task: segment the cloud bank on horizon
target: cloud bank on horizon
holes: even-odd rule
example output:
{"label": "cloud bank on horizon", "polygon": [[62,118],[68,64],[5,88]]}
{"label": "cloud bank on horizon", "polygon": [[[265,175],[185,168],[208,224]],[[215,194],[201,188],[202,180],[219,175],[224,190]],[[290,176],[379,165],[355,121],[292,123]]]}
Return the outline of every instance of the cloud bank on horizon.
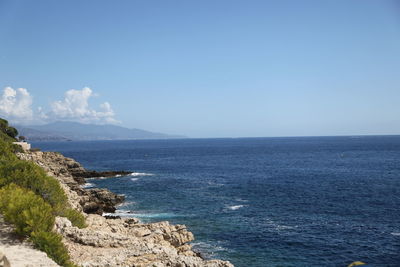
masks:
{"label": "cloud bank on horizon", "polygon": [[70,121],[74,121],[83,123],[108,124],[116,124],[120,122],[115,119],[115,114],[109,102],[105,102],[101,104],[98,110],[92,108],[89,104],[89,99],[95,95],[90,87],[85,87],[80,90],[73,89],[66,91],[62,100],[54,101],[50,103],[50,110],[47,111],[40,107],[35,110],[32,108],[33,98],[27,89],[23,88],[14,89],[11,87],[5,87],[0,97],[0,116],[9,120],[13,123],[27,124],[34,123],[45,123],[59,120]]}

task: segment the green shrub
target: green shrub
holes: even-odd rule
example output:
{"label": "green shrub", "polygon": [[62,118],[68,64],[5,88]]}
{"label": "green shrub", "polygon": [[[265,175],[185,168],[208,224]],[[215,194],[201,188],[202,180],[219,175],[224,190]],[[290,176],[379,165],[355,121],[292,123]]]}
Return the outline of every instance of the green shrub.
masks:
{"label": "green shrub", "polygon": [[[13,147],[12,149],[13,144],[12,143],[0,138],[0,160],[4,162],[4,161],[15,160],[17,159],[13,152]],[[1,132],[0,134],[1,136]]]}
{"label": "green shrub", "polygon": [[18,153],[16,152],[22,153],[24,152],[23,147],[22,149],[21,145],[16,144],[12,144],[11,148],[13,153]]}
{"label": "green shrub", "polygon": [[0,118],[0,131],[1,133],[0,138],[7,141],[13,141],[17,140],[14,138],[18,135],[18,131],[15,128],[8,125],[8,121]]}
{"label": "green shrub", "polygon": [[67,218],[71,221],[72,225],[77,227],[80,228],[84,228],[87,226],[85,220],[85,219],[81,212],[80,212],[76,210],[72,209],[68,208],[70,209],[65,209],[60,215]]}
{"label": "green shrub", "polygon": [[2,124],[8,125],[8,121],[6,119],[0,118],[0,126],[4,125]]}
{"label": "green shrub", "polygon": [[0,189],[0,210],[4,216],[5,220],[15,225],[17,233],[21,235],[28,235],[33,232],[42,231],[51,231],[54,225],[54,218],[51,206],[38,196],[31,191],[20,187],[14,184],[10,184]]}
{"label": "green shrub", "polygon": [[15,139],[18,134],[18,130],[16,128],[12,127],[8,127],[5,129],[5,133],[12,138],[14,138]]}
{"label": "green shrub", "polygon": [[62,266],[71,267],[75,266],[70,260],[67,249],[65,247],[62,242],[62,237],[54,232],[44,232],[38,231],[40,232],[32,232],[31,239],[35,246],[37,248],[44,252],[52,259],[57,263]]}
{"label": "green shrub", "polygon": [[52,206],[56,214],[60,214],[66,205],[67,201],[67,198],[58,181],[54,178],[47,175],[43,169],[31,162],[18,160],[14,160],[0,166],[0,187],[12,183],[14,183],[20,186],[31,190],[38,195],[39,195]]}
{"label": "green shrub", "polygon": [[5,131],[0,129],[0,139],[8,142],[12,142],[16,141],[16,140],[8,135],[7,134]]}

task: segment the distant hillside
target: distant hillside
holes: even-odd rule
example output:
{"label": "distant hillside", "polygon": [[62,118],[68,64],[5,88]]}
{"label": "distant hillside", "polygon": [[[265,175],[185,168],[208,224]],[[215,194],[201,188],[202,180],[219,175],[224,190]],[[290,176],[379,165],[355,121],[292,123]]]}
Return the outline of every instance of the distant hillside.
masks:
{"label": "distant hillside", "polygon": [[54,141],[73,140],[121,140],[144,139],[159,139],[182,138],[186,138],[183,136],[178,136],[152,132],[139,129],[133,129],[112,125],[103,125],[85,124],[74,122],[54,122],[46,125],[24,126],[18,127],[19,132],[29,140],[34,141],[39,141],[50,140]]}
{"label": "distant hillside", "polygon": [[18,128],[20,135],[25,136],[28,140],[37,141],[65,141],[69,140],[68,138],[54,133],[43,131],[38,130],[21,126],[20,126],[16,128]]}

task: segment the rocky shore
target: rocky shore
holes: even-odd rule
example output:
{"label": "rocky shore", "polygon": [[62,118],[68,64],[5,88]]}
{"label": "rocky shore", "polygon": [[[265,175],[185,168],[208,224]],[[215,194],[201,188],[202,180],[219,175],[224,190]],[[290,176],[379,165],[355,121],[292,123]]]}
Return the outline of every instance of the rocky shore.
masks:
{"label": "rocky shore", "polygon": [[66,246],[73,261],[77,264],[84,267],[138,266],[142,267],[149,266],[159,267],[163,266],[184,267],[199,267],[203,266],[212,267],[232,267],[230,262],[219,260],[205,260],[197,253],[193,251],[189,242],[194,240],[193,234],[183,225],[172,225],[165,221],[145,224],[134,218],[106,218],[101,215],[105,212],[114,212],[117,205],[124,201],[124,197],[116,194],[106,189],[86,189],[82,188],[85,178],[94,177],[110,177],[129,174],[125,172],[98,172],[85,170],[78,162],[59,153],[38,151],[16,154],[20,159],[33,161],[46,170],[49,175],[53,176],[59,181],[67,196],[70,205],[83,213],[86,218],[87,227],[82,229],[75,227],[66,218],[56,217],[56,229],[63,237],[63,242]]}
{"label": "rocky shore", "polygon": [[[97,214],[101,215],[105,212],[115,212],[116,206],[124,201],[124,196],[116,194],[106,189],[92,188],[94,189],[84,189],[81,185],[85,184],[85,178],[96,177],[111,177],[117,175],[127,174],[127,172],[103,172],[89,171],[82,167],[81,164],[70,158],[65,157],[61,154],[56,152],[44,152],[38,151],[36,152],[18,153],[17,156],[23,160],[29,160],[34,162],[46,170],[48,174],[56,178],[61,184],[69,199],[71,206],[79,210],[89,214]],[[91,176],[88,174],[93,174],[96,176]]]}

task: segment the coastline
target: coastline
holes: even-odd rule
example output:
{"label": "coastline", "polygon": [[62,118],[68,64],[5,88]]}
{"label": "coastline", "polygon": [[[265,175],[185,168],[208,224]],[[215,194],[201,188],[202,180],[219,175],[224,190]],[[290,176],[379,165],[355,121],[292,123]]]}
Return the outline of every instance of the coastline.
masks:
{"label": "coastline", "polygon": [[[79,265],[87,267],[92,266],[190,266],[229,267],[233,266],[230,262],[219,260],[205,260],[196,252],[192,250],[192,246],[188,243],[194,240],[193,234],[183,225],[172,225],[165,221],[153,223],[141,223],[137,218],[121,218],[112,215],[119,204],[123,203],[124,197],[116,194],[106,189],[96,188],[84,188],[85,179],[92,176],[97,177],[103,176],[108,177],[127,174],[123,172],[100,173],[86,170],[79,163],[56,152],[45,152],[37,151],[16,154],[20,159],[32,161],[43,168],[48,174],[56,178],[60,183],[67,196],[70,206],[84,214],[88,227],[81,229],[75,227],[65,218],[57,217],[55,227],[57,232],[63,236],[63,242],[67,248],[72,260]],[[112,216],[101,216],[106,213]]]}

